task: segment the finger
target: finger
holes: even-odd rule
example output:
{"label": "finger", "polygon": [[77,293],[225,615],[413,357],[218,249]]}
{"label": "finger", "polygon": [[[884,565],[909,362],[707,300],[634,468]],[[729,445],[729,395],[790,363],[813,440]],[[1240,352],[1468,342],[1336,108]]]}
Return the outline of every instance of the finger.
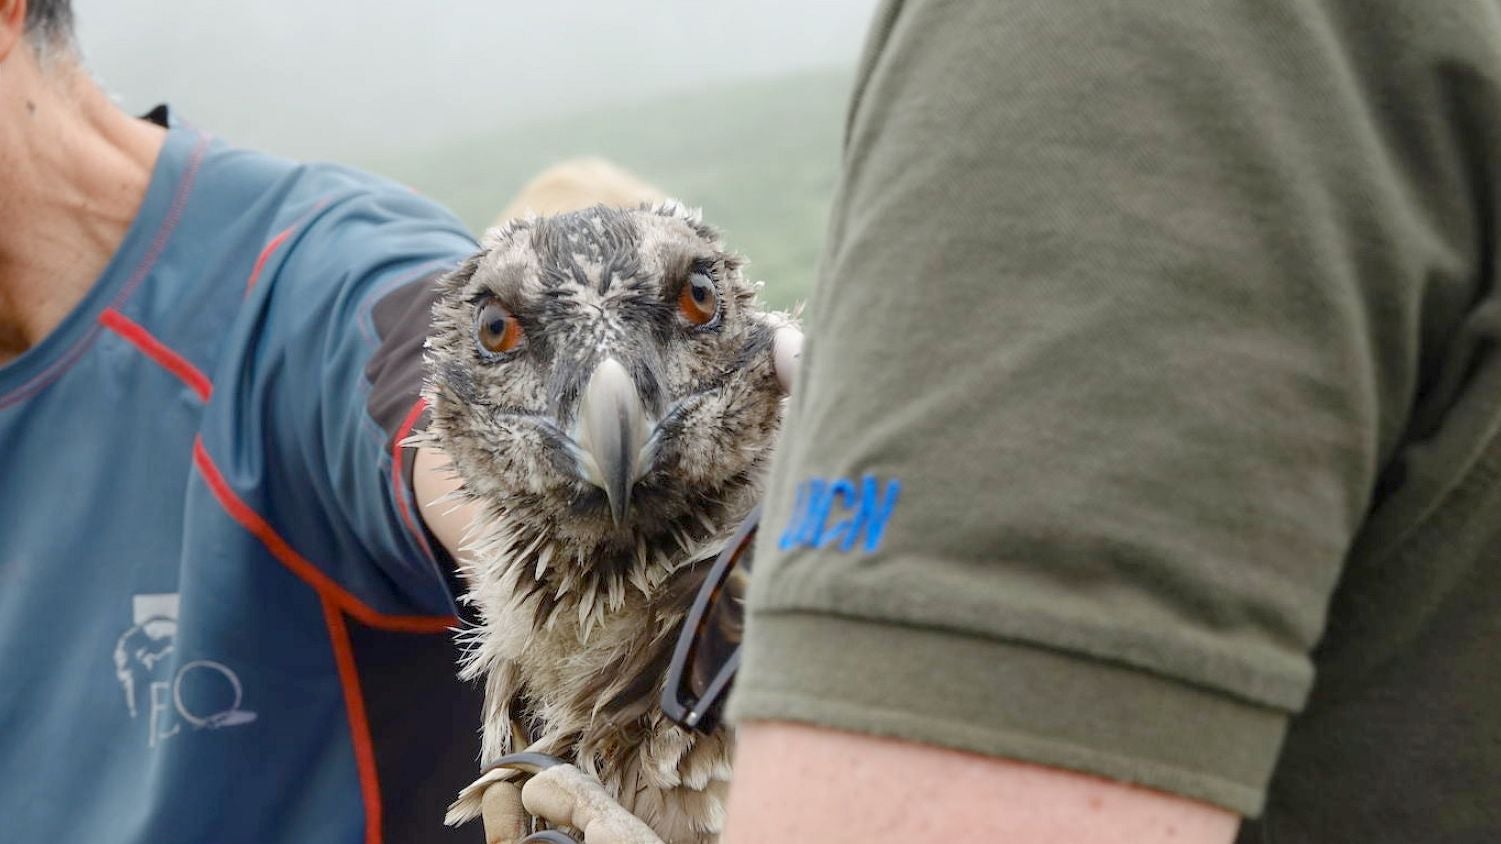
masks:
{"label": "finger", "polygon": [[776,375],[784,393],[790,393],[800,358],[803,345],[803,333],[797,328],[790,325],[783,325],[776,329],[773,339],[773,356]]}
{"label": "finger", "polygon": [[528,812],[554,826],[576,827],[575,814],[579,799],[578,791],[588,784],[571,777],[562,782],[557,781],[560,771],[567,770],[583,775],[571,766],[564,768],[553,768],[538,774],[527,781],[522,788],[520,794],[523,807]]}
{"label": "finger", "polygon": [[486,844],[516,844],[527,835],[527,815],[522,805],[521,790],[513,782],[500,782],[492,785],[485,791],[482,801],[482,814]]}
{"label": "finger", "polygon": [[584,844],[663,844],[660,838],[647,826],[613,799],[598,781],[570,765],[548,769],[534,777],[522,789],[522,801],[527,810],[555,825],[573,827],[582,831]]}

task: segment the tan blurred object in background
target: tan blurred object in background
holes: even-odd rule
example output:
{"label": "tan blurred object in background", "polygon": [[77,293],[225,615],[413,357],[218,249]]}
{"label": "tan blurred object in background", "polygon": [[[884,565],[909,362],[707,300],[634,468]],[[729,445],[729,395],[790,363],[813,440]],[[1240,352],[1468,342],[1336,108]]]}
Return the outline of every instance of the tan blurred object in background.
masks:
{"label": "tan blurred object in background", "polygon": [[643,202],[655,203],[667,198],[662,191],[630,172],[604,159],[590,158],[571,159],[551,166],[529,181],[493,224],[498,225],[529,212],[545,215],[561,213],[600,204],[618,207],[634,207]]}

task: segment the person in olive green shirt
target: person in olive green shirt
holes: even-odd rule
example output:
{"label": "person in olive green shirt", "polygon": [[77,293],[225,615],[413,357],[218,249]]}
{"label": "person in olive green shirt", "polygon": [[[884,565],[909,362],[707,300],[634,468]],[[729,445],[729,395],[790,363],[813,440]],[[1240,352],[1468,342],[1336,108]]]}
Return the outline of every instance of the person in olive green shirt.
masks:
{"label": "person in olive green shirt", "polygon": [[1501,312],[1496,250],[1501,230],[1501,3],[1373,0],[1060,3],[890,0],[878,13],[850,107],[843,174],[782,450],[775,465],[757,557],[743,667],[731,708],[742,734],[726,841],[875,841],[1477,842],[1501,840]]}

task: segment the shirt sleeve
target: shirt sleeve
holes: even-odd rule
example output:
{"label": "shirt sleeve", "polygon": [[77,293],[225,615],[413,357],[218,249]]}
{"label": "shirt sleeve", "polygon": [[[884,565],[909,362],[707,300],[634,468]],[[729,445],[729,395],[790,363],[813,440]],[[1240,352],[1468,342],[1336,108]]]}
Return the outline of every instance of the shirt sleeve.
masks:
{"label": "shirt sleeve", "polygon": [[883,3],[863,59],[847,130],[843,173],[784,442],[769,487],[734,718],[792,720],[888,735],[1094,773],[1258,814],[1289,716],[1304,704],[1330,595],[1420,386],[1423,343],[1472,293],[1477,218],[1462,152],[1470,142],[1445,112],[1435,40],[1463,38],[1463,20],[1434,13],[1443,27],[1414,27],[1398,4],[910,2]]}
{"label": "shirt sleeve", "polygon": [[243,406],[261,416],[265,505],[271,522],[302,555],[351,595],[379,613],[452,615],[456,582],[451,559],[428,532],[415,505],[411,483],[412,450],[400,443],[427,420],[421,399],[423,343],[428,330],[436,280],[476,248],[472,240],[450,215],[415,194],[378,181],[318,199],[307,222],[294,226],[284,255],[266,269],[248,305],[260,316],[253,328],[255,365],[239,389],[255,396]]}

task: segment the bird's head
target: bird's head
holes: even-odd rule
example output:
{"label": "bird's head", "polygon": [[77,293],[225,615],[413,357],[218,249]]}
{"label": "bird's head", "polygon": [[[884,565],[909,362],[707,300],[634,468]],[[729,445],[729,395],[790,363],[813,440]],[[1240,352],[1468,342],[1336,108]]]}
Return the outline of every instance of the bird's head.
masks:
{"label": "bird's head", "polygon": [[[517,565],[537,565],[537,578],[590,579],[580,567],[602,577],[635,577],[628,569],[689,550],[733,528],[756,494],[780,421],[783,401],[770,354],[773,332],[789,318],[761,310],[738,256],[727,251],[716,232],[679,204],[671,202],[627,212],[600,206],[564,215],[516,220],[487,234],[482,250],[443,280],[429,350],[429,397],[434,413],[431,431],[464,481],[465,494],[481,501],[503,528],[498,534]],[[531,559],[541,553],[573,559]]]}

